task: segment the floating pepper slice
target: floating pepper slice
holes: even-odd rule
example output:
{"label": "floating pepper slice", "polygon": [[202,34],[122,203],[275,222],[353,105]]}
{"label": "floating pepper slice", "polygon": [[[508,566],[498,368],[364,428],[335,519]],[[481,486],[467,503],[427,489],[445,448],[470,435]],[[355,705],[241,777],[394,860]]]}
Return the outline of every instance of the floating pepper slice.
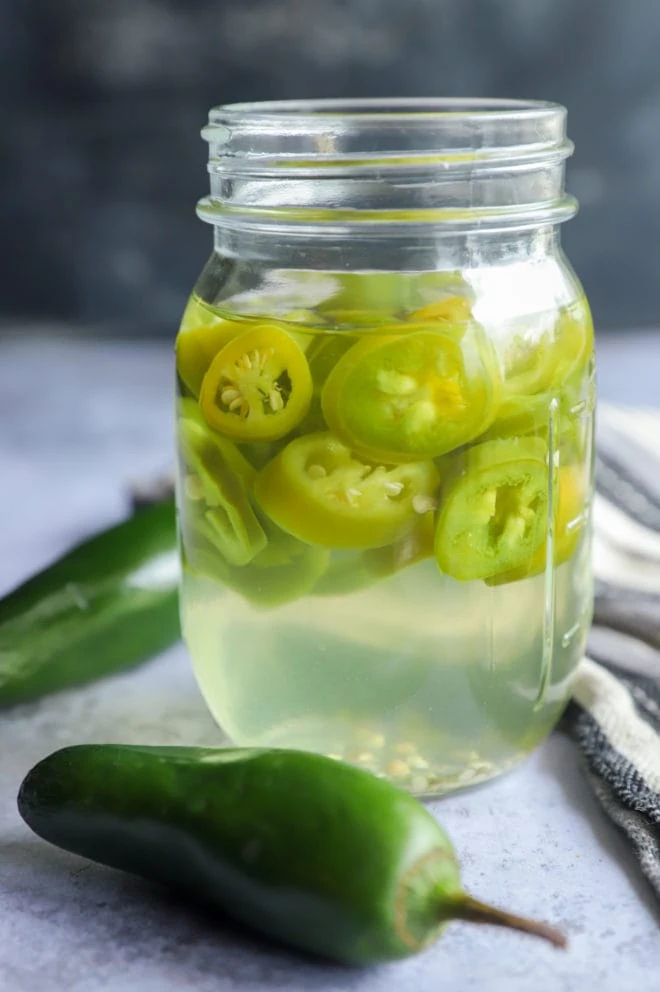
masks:
{"label": "floating pepper slice", "polygon": [[468,327],[438,322],[434,327],[391,336],[375,335],[359,341],[340,359],[328,378],[322,392],[322,407],[327,424],[346,444],[366,458],[390,464],[438,457],[478,437],[493,422],[499,398],[499,374],[492,350],[481,328],[474,323]]}
{"label": "floating pepper slice", "polygon": [[486,441],[501,438],[513,438],[532,434],[547,440],[549,434],[553,400],[558,404],[558,446],[562,453],[562,460],[566,459],[571,452],[574,459],[582,460],[584,454],[583,429],[580,417],[572,412],[570,401],[566,391],[557,396],[550,392],[542,393],[532,396],[510,396],[502,402],[498,410],[497,418],[491,427],[479,440]]}
{"label": "floating pepper slice", "polygon": [[[194,463],[199,466],[202,462],[200,455],[211,450],[219,451],[232,473],[237,476],[245,489],[249,489],[257,472],[235,444],[209,428],[202,415],[197,401],[189,398],[180,398],[177,403],[179,441]],[[216,483],[212,483],[207,495],[213,506]]]}
{"label": "floating pepper slice", "polygon": [[190,300],[184,313],[175,346],[177,371],[184,384],[195,397],[199,396],[203,379],[214,358],[230,340],[245,331],[245,325],[224,318],[202,304],[194,295]]}
{"label": "floating pepper slice", "polygon": [[548,390],[561,390],[567,377],[587,364],[593,349],[593,323],[586,299],[582,298],[572,306],[562,309],[555,320],[546,326],[530,326],[513,335],[504,356],[505,394],[529,396]]}
{"label": "floating pepper slice", "polygon": [[237,441],[276,440],[285,435],[300,422],[307,412],[312,397],[312,379],[304,352],[287,332],[274,325],[263,324],[233,339],[217,354],[203,380],[200,395],[200,406],[207,423],[216,430]]}
{"label": "floating pepper slice", "polygon": [[[553,564],[557,567],[569,560],[576,550],[581,535],[588,519],[587,489],[587,474],[584,465],[570,464],[559,468],[556,505],[554,519]],[[545,570],[547,557],[547,545],[544,541],[529,561],[519,568],[500,573],[485,580],[490,585],[502,585],[540,574]]]}
{"label": "floating pepper slice", "polygon": [[295,434],[299,435],[327,431],[327,425],[323,415],[321,397],[324,384],[337,362],[355,343],[357,339],[354,335],[347,332],[336,332],[330,334],[326,333],[315,336],[307,349],[306,356],[312,378],[313,388],[312,396],[308,412],[295,429]]}
{"label": "floating pepper slice", "polygon": [[549,391],[528,396],[512,394],[504,398],[498,408],[496,419],[489,429],[479,440],[483,441],[501,438],[510,438],[535,433],[540,435],[547,433],[552,416],[553,401],[558,402],[559,423],[561,434],[567,433],[571,426],[571,419],[564,394]]}
{"label": "floating pepper slice", "polygon": [[434,556],[434,523],[433,514],[430,509],[426,514],[419,516],[411,531],[402,539],[386,546],[357,553],[346,552],[345,556],[336,556],[312,589],[313,596],[339,596],[359,591],[385,579],[422,560]]}
{"label": "floating pepper slice", "polygon": [[254,483],[254,494],[262,509],[283,529],[303,541],[329,548],[372,548],[384,546],[404,536],[414,525],[416,513],[427,513],[439,484],[439,476],[432,462],[416,462],[394,467],[369,464],[359,459],[332,433],[317,433],[295,439],[259,473]]}
{"label": "floating pepper slice", "polygon": [[413,322],[424,321],[441,321],[456,325],[470,320],[472,316],[470,303],[465,296],[449,296],[426,305],[411,313],[408,319]]}
{"label": "floating pepper slice", "polygon": [[556,337],[559,347],[560,353],[557,365],[557,371],[562,381],[579,370],[584,369],[593,355],[594,345],[594,331],[592,315],[585,297],[581,297],[575,304],[562,310],[556,327]]}
{"label": "floating pepper slice", "polygon": [[483,579],[528,563],[545,539],[547,530],[549,474],[547,445],[540,438],[520,438],[490,441],[474,446],[458,458],[452,474],[443,488],[435,535],[435,554],[440,569],[449,576],[464,581]]}
{"label": "floating pepper slice", "polygon": [[310,591],[328,566],[329,552],[325,549],[300,543],[288,560],[282,560],[276,564],[261,564],[260,556],[245,567],[237,567],[227,564],[204,539],[204,535],[198,532],[192,542],[184,542],[183,555],[183,568],[191,574],[217,582],[233,590],[255,606],[262,608],[271,608],[295,601]]}
{"label": "floating pepper slice", "polygon": [[259,506],[255,504],[255,511],[268,540],[267,546],[254,558],[254,565],[263,568],[277,567],[290,564],[300,557],[304,551],[309,545],[283,530],[268,517]]}
{"label": "floating pepper slice", "polygon": [[184,463],[183,489],[187,498],[181,514],[181,525],[183,532],[203,528],[207,538],[221,553],[227,561],[235,565],[245,565],[265,548],[267,541],[266,535],[250,504],[247,492],[256,472],[230,441],[214,434],[194,416],[181,416],[179,423],[179,437]]}

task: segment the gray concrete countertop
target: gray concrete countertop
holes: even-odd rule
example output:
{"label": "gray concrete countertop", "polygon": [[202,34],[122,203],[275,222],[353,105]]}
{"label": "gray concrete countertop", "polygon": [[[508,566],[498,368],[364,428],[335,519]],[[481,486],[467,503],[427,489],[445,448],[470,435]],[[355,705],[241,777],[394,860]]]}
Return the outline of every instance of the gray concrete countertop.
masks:
{"label": "gray concrete countertop", "polygon": [[[475,791],[447,797],[430,805],[454,839],[463,865],[466,885],[481,897],[563,925],[571,937],[570,949],[564,955],[520,935],[456,924],[434,948],[411,961],[363,972],[321,964],[269,945],[233,927],[182,908],[155,887],[51,848],[31,834],[16,814],[15,797],[22,776],[42,755],[72,742],[116,740],[155,743],[214,743],[220,739],[199,695],[183,648],[174,649],[136,672],[0,714],[0,990],[10,992],[266,992],[278,988],[299,992],[507,992],[593,990],[619,992],[648,988],[660,970],[658,918],[649,893],[624,843],[603,816],[582,779],[574,749],[556,734],[517,771]],[[170,466],[171,360],[167,345],[94,342],[27,336],[0,340],[0,594],[94,528],[118,518],[126,508],[124,484]],[[620,402],[659,403],[660,334],[638,332],[600,340],[600,397]]]}

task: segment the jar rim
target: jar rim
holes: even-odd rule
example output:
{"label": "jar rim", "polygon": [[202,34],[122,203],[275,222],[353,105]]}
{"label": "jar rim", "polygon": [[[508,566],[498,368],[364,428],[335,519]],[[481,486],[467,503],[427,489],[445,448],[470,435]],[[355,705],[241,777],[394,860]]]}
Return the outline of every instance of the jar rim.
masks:
{"label": "jar rim", "polygon": [[560,104],[546,101],[468,97],[320,99],[266,101],[213,106],[202,135],[209,145],[210,195],[198,202],[198,216],[216,225],[263,225],[329,227],[377,224],[399,229],[413,224],[454,230],[536,226],[543,220],[554,224],[573,215],[576,202],[563,191],[563,164],[574,148],[566,134],[566,109]]}
{"label": "jar rim", "polygon": [[306,118],[344,118],[348,116],[381,121],[385,124],[394,119],[422,120],[428,125],[429,117],[441,120],[459,115],[463,118],[493,118],[499,116],[504,120],[526,119],[566,114],[563,105],[552,101],[503,98],[453,97],[380,97],[376,98],[329,98],[242,102],[216,105],[209,112],[209,123],[215,123],[225,119],[235,121],[240,120],[246,123],[277,122],[281,125],[289,118],[296,121]]}
{"label": "jar rim", "polygon": [[451,98],[413,98],[405,97],[271,101],[228,104],[211,108],[202,136],[210,144],[209,170],[245,174],[255,170],[263,176],[271,169],[281,177],[283,169],[300,178],[320,169],[325,176],[338,169],[369,168],[375,160],[379,169],[436,165],[443,169],[477,169],[512,166],[537,161],[560,161],[572,154],[573,146],[566,136],[566,109],[558,103],[507,99]]}

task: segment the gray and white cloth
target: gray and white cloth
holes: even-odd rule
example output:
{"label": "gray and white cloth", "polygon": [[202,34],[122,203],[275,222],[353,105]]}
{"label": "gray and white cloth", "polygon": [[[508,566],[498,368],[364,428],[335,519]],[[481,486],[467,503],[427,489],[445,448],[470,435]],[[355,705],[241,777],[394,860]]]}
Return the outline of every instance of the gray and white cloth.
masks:
{"label": "gray and white cloth", "polygon": [[596,452],[596,491],[593,510],[596,595],[593,627],[589,638],[587,656],[579,666],[572,699],[561,726],[580,748],[586,777],[608,816],[628,837],[645,875],[660,898],[660,411],[634,410],[602,405],[599,410]]}

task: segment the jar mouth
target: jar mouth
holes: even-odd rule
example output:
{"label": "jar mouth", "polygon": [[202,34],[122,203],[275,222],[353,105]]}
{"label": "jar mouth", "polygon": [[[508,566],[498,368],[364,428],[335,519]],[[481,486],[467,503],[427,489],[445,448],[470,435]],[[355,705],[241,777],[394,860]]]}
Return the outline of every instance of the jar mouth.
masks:
{"label": "jar mouth", "polygon": [[454,98],[379,98],[300,100],[230,104],[212,108],[202,135],[210,146],[211,195],[198,204],[198,215],[214,224],[264,221],[288,223],[403,223],[471,225],[478,211],[481,224],[513,224],[538,225],[540,212],[555,222],[575,213],[575,201],[563,193],[563,163],[574,147],[566,135],[566,109],[553,102],[504,99]]}
{"label": "jar mouth", "polygon": [[476,115],[488,114],[525,115],[564,111],[562,105],[549,101],[502,98],[408,97],[380,98],[324,98],[320,99],[242,102],[221,105],[211,108],[208,115],[212,121],[217,116],[232,116],[257,120],[293,118],[322,115],[343,117],[348,114],[357,114],[382,119],[389,117],[415,117],[433,115],[441,116],[449,114]]}

